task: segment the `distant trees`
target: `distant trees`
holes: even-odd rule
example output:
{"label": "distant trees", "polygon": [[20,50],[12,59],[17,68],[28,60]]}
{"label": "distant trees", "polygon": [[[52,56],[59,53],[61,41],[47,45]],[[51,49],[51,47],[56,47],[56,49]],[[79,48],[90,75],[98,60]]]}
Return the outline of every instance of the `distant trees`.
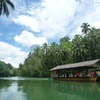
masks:
{"label": "distant trees", "polygon": [[0,62],[0,77],[15,76],[17,75],[17,69],[13,68],[14,67],[10,64],[7,64],[1,61]]}
{"label": "distant trees", "polygon": [[12,0],[0,0],[0,15],[3,14],[5,14],[8,18],[9,14],[9,11],[8,6],[10,6],[14,11],[15,7],[14,4],[10,1]]}
{"label": "distant trees", "polygon": [[83,23],[83,25],[81,26],[83,34],[78,35],[78,34],[74,36],[74,37],[71,41],[69,37],[64,37],[60,39],[60,43],[58,44],[54,42],[53,42],[49,45],[46,43],[42,45],[44,46],[39,46],[34,49],[33,50],[26,59],[25,58],[24,64],[20,64],[19,71],[21,76],[34,77],[49,77],[50,75],[49,70],[54,67],[58,65],[66,64],[89,60],[98,59],[100,58],[100,29],[95,29],[97,28],[92,27],[87,23]]}

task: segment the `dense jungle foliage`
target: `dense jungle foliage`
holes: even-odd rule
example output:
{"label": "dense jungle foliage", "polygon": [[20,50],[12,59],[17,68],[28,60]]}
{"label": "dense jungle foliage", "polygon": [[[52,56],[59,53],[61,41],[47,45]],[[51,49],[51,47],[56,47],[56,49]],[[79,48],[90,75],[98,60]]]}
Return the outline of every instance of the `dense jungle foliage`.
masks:
{"label": "dense jungle foliage", "polygon": [[69,37],[64,37],[60,39],[60,43],[58,44],[54,42],[49,45],[46,43],[43,44],[43,46],[38,46],[34,48],[33,47],[32,53],[31,51],[26,59],[25,58],[24,64],[20,64],[19,67],[19,72],[21,76],[32,77],[49,77],[50,75],[50,74],[49,70],[54,67],[58,65],[60,65],[72,63],[84,61],[98,59],[100,58],[100,29],[96,29],[95,27],[91,27],[88,23],[83,23],[81,27],[82,31],[82,34],[79,34],[75,35],[73,39],[71,41]]}
{"label": "dense jungle foliage", "polygon": [[17,69],[15,69],[11,64],[7,63],[9,64],[4,63],[6,62],[0,61],[0,77],[15,76],[17,75]]}

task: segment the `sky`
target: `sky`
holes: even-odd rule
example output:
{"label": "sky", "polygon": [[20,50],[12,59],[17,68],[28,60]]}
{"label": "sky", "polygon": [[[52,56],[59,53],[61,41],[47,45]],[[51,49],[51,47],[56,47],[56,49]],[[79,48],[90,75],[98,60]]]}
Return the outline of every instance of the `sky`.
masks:
{"label": "sky", "polygon": [[45,43],[49,44],[53,42],[59,43],[60,38],[67,36],[71,39],[77,34],[81,34],[81,30],[80,26],[85,22],[89,24],[93,27],[100,28],[100,0],[11,0],[15,6],[15,11],[13,11],[9,6],[10,13],[9,17],[4,16],[6,15],[1,15],[0,18],[0,60],[11,64],[16,68],[18,68],[20,63],[23,63],[25,59],[28,55],[31,50],[30,49],[31,46],[40,45],[41,47],[43,43]]}

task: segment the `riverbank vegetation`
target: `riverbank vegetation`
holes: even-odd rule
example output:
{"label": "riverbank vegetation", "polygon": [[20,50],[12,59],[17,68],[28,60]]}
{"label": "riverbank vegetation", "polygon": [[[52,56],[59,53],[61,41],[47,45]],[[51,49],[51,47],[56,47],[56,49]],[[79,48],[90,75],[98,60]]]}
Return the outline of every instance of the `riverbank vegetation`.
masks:
{"label": "riverbank vegetation", "polygon": [[15,68],[10,64],[8,63],[9,64],[4,63],[6,62],[0,61],[0,77],[5,77],[12,76],[16,76],[17,74],[17,69]]}
{"label": "riverbank vegetation", "polygon": [[66,36],[66,37],[61,38],[59,43],[52,42],[49,46],[47,43],[42,44],[44,45],[42,46],[37,46],[34,48],[32,50],[29,54],[27,58],[25,59],[24,63],[19,65],[19,73],[21,76],[34,77],[49,77],[50,75],[49,70],[54,67],[58,65],[62,65],[65,64],[78,62],[85,61],[89,60],[98,59],[100,58],[100,29],[94,28],[96,27],[92,27],[87,23],[83,23],[81,27],[82,31],[82,34],[79,34],[75,35],[73,39],[71,41],[70,38]]}

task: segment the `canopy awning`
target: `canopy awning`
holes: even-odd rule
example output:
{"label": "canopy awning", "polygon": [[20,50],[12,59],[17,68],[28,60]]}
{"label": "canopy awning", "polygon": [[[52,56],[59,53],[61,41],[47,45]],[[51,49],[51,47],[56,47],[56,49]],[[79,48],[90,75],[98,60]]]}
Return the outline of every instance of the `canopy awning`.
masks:
{"label": "canopy awning", "polygon": [[82,67],[100,67],[100,59],[96,59],[96,60],[87,61],[81,62],[70,64],[63,65],[57,66],[49,70],[51,71],[63,69],[73,68]]}

